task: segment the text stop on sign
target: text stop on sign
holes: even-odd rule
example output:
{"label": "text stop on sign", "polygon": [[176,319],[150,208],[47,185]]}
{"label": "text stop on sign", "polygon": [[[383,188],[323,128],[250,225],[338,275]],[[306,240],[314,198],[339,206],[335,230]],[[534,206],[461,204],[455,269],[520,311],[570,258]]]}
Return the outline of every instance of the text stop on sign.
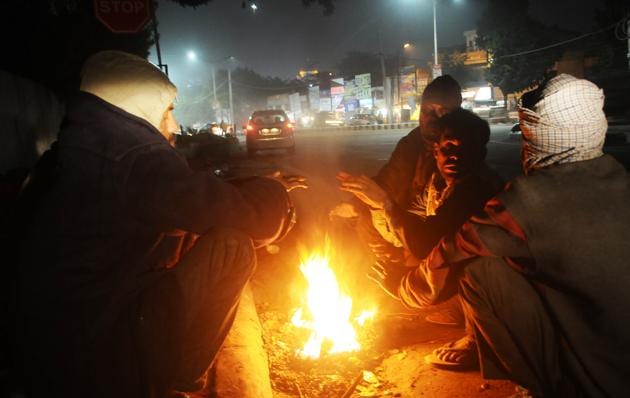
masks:
{"label": "text stop on sign", "polygon": [[96,18],[114,33],[136,33],[145,25],[149,18],[150,14],[150,8],[149,0],[94,0],[94,8]]}

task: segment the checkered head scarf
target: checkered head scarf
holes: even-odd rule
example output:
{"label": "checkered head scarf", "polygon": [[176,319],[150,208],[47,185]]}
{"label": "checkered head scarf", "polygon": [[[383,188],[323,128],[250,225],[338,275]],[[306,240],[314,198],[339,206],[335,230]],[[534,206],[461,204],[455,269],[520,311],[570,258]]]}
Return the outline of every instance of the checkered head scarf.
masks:
{"label": "checkered head scarf", "polygon": [[607,121],[603,111],[604,97],[603,90],[591,82],[565,74],[560,74],[543,84],[535,90],[524,94],[519,105],[519,116],[522,133],[522,156],[523,170],[527,174],[534,170],[552,165],[592,159],[601,156],[607,128]]}

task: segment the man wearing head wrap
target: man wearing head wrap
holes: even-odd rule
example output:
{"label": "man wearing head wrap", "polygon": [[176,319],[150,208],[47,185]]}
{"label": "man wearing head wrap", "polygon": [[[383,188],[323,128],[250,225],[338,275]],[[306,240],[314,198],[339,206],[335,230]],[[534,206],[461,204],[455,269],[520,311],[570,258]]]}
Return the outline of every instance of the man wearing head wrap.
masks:
{"label": "man wearing head wrap", "polygon": [[52,177],[38,199],[24,240],[19,267],[16,326],[19,339],[16,356],[29,397],[161,397],[175,391],[191,391],[202,387],[202,380],[232,323],[242,290],[256,266],[254,244],[274,241],[292,225],[292,208],[287,191],[305,186],[302,179],[289,180],[278,174],[268,178],[252,178],[227,184],[209,172],[194,172],[170,144],[177,124],[172,114],[176,88],[159,69],[138,56],[109,50],[93,55],[85,62],[80,92],[69,106],[52,162]]}
{"label": "man wearing head wrap", "polygon": [[558,397],[580,396],[597,397],[630,397],[630,275],[628,271],[630,224],[630,179],[623,167],[610,156],[601,154],[607,127],[603,108],[604,94],[594,83],[559,74],[523,98],[519,113],[523,137],[523,166],[527,176],[516,180],[508,188],[486,204],[484,214],[470,219],[454,236],[443,239],[417,269],[405,275],[401,289],[413,288],[427,305],[459,292],[463,300],[467,321],[472,324],[477,338],[482,371],[486,378],[507,378],[530,390],[535,396]]}

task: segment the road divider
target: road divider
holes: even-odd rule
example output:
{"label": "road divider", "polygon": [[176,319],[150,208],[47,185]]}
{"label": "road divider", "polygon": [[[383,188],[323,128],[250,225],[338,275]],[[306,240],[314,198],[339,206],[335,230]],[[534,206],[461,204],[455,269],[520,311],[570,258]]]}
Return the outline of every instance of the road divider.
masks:
{"label": "road divider", "polygon": [[314,131],[318,130],[327,131],[344,131],[367,130],[383,130],[406,129],[412,129],[418,126],[417,120],[412,122],[382,124],[370,125],[348,126],[322,127],[311,127],[307,128],[301,127],[295,130],[304,131]]}

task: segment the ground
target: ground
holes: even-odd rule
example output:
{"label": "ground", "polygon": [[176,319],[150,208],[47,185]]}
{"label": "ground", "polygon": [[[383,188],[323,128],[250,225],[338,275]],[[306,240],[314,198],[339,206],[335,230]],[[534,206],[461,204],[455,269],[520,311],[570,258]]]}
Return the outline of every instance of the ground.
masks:
{"label": "ground", "polygon": [[[306,340],[307,334],[290,324],[290,318],[297,301],[296,296],[303,285],[300,274],[296,272],[299,257],[293,248],[295,244],[290,240],[278,244],[279,252],[273,255],[264,249],[259,250],[259,267],[252,284],[263,331],[264,344],[269,357],[270,375],[274,396],[279,398],[298,397],[302,398],[327,397],[507,397],[515,395],[515,385],[507,381],[483,380],[479,371],[453,372],[436,369],[425,363],[424,356],[443,344],[463,336],[463,329],[432,325],[424,320],[425,315],[437,309],[414,311],[406,309],[374,287],[359,281],[361,294],[353,294],[353,297],[370,298],[370,303],[378,302],[378,315],[375,321],[366,325],[359,333],[362,350],[356,353],[325,356],[318,360],[299,359],[294,353]],[[363,300],[355,300],[356,306],[360,306]]]}

